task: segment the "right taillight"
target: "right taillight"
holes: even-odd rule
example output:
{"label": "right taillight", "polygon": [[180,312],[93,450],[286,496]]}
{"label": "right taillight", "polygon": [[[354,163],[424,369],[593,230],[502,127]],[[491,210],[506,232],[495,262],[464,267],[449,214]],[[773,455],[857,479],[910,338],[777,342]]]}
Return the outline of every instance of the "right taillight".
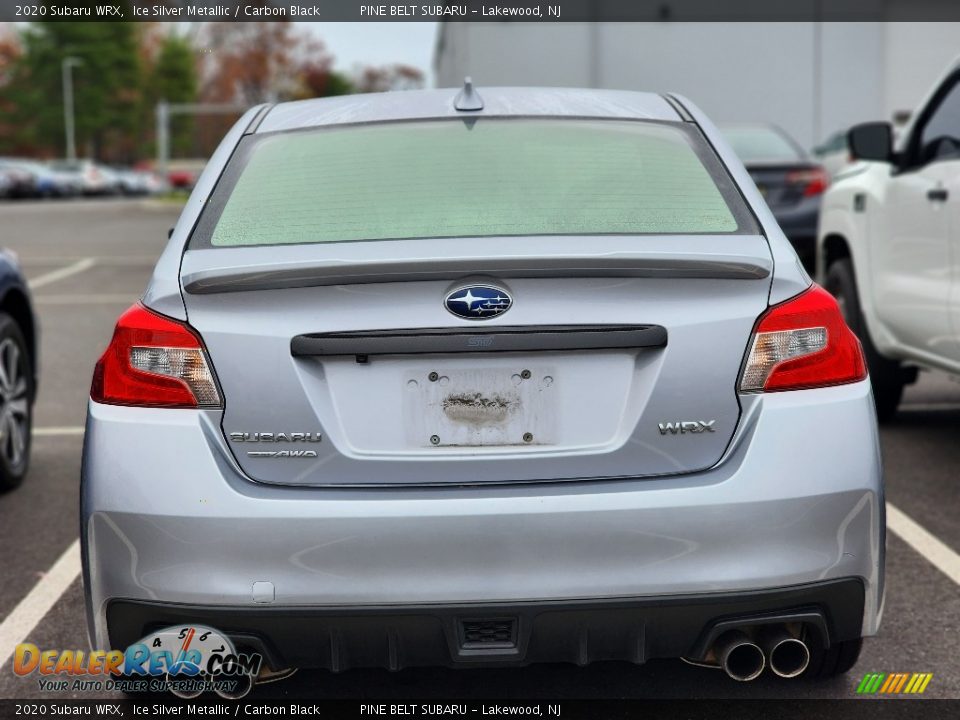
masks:
{"label": "right taillight", "polygon": [[195,332],[186,324],[150,311],[138,303],[128,309],[118,320],[111,342],[96,365],[91,390],[91,398],[98,403],[132,406],[178,408],[221,407],[221,399],[202,342]]}
{"label": "right taillight", "polygon": [[785,302],[770,308],[758,321],[752,336],[748,358],[741,377],[740,390],[744,392],[767,392],[813,388],[857,382],[867,377],[866,363],[859,340],[846,324],[834,297],[821,287],[813,285],[810,289]]}

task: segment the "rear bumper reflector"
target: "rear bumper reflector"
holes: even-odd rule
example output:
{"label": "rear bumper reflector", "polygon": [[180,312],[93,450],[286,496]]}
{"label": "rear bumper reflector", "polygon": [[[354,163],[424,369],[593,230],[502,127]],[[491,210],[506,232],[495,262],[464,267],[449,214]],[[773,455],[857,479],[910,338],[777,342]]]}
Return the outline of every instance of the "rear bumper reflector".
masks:
{"label": "rear bumper reflector", "polygon": [[667,330],[659,325],[551,325],[547,326],[493,326],[475,330],[459,327],[386,330],[298,335],[291,340],[291,355],[296,356],[355,356],[359,358],[375,355],[437,354],[456,353],[558,351],[647,348],[665,347],[667,343]]}

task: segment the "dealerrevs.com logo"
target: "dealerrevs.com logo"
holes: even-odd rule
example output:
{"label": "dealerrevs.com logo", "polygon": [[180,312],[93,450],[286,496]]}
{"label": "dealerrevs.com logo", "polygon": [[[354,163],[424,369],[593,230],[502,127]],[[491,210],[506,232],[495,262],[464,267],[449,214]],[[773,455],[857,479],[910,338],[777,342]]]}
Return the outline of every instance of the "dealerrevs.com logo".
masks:
{"label": "dealerrevs.com logo", "polygon": [[182,698],[194,698],[208,691],[229,699],[241,698],[251,690],[262,665],[262,657],[256,653],[239,653],[231,640],[213,628],[197,625],[167,627],[150,634],[123,650],[94,651],[49,649],[42,650],[32,643],[22,643],[15,648],[13,671],[22,677],[37,673],[39,690],[49,692],[118,690],[128,692],[156,692],[167,690]]}

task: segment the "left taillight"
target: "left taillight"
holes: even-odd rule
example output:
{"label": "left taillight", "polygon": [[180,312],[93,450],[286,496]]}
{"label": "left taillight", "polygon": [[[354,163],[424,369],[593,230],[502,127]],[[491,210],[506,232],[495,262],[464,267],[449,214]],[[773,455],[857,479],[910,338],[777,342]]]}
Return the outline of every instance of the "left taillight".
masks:
{"label": "left taillight", "polygon": [[821,287],[815,285],[795,297],[771,308],[758,320],[752,336],[747,359],[740,381],[741,392],[767,392],[815,388],[856,382],[867,378],[867,368],[860,342],[846,324],[835,298]]}
{"label": "left taillight", "polygon": [[221,407],[222,403],[207,355],[199,336],[186,324],[153,312],[137,303],[122,314],[117,322],[111,342],[95,366],[90,398],[99,403],[130,406],[177,408],[204,408]]}

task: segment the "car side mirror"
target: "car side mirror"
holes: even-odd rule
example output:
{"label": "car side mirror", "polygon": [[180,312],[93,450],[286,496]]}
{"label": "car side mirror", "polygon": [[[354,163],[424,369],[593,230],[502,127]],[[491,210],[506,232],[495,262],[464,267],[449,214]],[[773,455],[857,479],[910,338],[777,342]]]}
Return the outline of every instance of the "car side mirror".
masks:
{"label": "car side mirror", "polygon": [[891,162],[893,154],[893,129],[890,123],[884,122],[869,122],[853,126],[848,132],[848,144],[852,158],[861,160],[887,162]]}

